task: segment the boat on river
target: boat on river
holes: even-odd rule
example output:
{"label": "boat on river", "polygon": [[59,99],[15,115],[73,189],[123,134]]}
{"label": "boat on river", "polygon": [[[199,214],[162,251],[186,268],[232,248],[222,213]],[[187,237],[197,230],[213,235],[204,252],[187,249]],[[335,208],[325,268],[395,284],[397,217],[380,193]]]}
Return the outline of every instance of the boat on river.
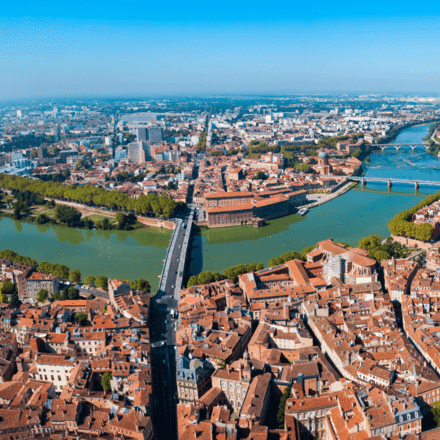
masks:
{"label": "boat on river", "polygon": [[298,211],[298,215],[303,216],[308,212],[308,209],[306,208],[302,208]]}

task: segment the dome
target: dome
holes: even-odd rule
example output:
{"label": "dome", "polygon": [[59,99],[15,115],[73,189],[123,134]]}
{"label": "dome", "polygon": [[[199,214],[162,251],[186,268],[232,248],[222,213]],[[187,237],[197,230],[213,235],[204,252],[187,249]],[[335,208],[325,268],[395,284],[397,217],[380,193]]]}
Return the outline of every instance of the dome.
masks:
{"label": "dome", "polygon": [[325,151],[321,151],[318,153],[318,157],[321,158],[327,158],[328,156],[326,152]]}

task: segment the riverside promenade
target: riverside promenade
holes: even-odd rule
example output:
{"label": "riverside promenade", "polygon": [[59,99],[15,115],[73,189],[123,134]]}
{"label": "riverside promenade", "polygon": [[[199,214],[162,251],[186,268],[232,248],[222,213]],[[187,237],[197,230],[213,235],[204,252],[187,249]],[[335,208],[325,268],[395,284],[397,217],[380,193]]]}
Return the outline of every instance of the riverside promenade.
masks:
{"label": "riverside promenade", "polygon": [[353,182],[346,180],[342,186],[337,190],[331,194],[323,193],[313,193],[306,196],[309,203],[299,206],[298,209],[305,208],[310,209],[328,202],[344,194],[350,190],[352,186]]}

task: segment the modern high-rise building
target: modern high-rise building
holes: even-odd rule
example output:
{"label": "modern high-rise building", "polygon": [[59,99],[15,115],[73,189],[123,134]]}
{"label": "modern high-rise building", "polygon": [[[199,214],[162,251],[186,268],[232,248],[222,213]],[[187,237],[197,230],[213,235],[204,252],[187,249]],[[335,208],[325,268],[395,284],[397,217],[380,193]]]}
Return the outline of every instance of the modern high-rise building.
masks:
{"label": "modern high-rise building", "polygon": [[47,156],[47,148],[45,147],[40,146],[37,150],[38,159],[41,163]]}
{"label": "modern high-rise building", "polygon": [[158,126],[151,126],[149,127],[148,128],[149,136],[149,140],[150,144],[155,144],[153,143],[161,142],[163,138],[163,128]]}
{"label": "modern high-rise building", "polygon": [[137,141],[144,141],[149,143],[150,144],[161,142],[163,138],[163,131],[162,127],[154,126],[151,126],[147,127],[141,127],[137,128]]}
{"label": "modern high-rise building", "polygon": [[17,110],[17,116],[20,120],[22,117],[22,111],[21,110]]}
{"label": "modern high-rise building", "polygon": [[127,145],[127,153],[129,161],[135,163],[144,163],[145,161],[145,150],[146,146],[144,146],[144,141],[140,141],[136,142],[133,142]]}
{"label": "modern high-rise building", "polygon": [[137,129],[137,141],[147,141],[148,139],[148,132],[146,127],[140,127],[138,128]]}

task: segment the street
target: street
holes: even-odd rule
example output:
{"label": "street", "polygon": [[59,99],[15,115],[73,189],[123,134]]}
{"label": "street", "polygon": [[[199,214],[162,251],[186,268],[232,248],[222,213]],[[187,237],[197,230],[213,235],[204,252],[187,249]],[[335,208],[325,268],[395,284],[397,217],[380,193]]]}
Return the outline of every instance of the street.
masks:
{"label": "street", "polygon": [[177,392],[176,380],[175,337],[176,315],[172,316],[171,310],[177,312],[181,283],[185,269],[184,265],[185,253],[182,253],[189,240],[187,232],[188,224],[193,219],[193,210],[179,221],[173,237],[174,242],[170,244],[169,264],[165,262],[161,288],[153,298],[151,314],[150,327],[152,370],[155,400],[153,410],[153,415],[157,438],[170,439],[177,439],[177,432],[176,398]]}

